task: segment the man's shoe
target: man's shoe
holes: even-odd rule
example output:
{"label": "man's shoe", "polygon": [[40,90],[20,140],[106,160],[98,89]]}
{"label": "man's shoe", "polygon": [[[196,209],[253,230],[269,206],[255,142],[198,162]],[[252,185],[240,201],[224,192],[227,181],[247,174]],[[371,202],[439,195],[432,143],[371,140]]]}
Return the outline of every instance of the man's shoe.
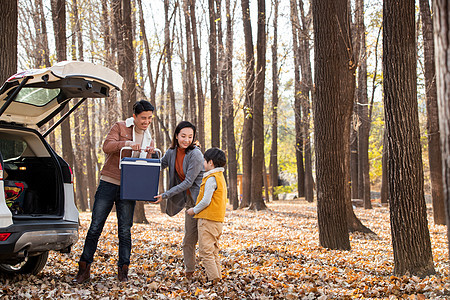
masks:
{"label": "man's shoe", "polygon": [[79,269],[75,279],[72,280],[73,283],[81,284],[90,280],[90,268],[91,264],[87,264],[86,262],[82,261],[80,261],[79,264]]}
{"label": "man's shoe", "polygon": [[128,265],[123,265],[122,267],[118,267],[118,279],[120,282],[124,282],[128,281]]}

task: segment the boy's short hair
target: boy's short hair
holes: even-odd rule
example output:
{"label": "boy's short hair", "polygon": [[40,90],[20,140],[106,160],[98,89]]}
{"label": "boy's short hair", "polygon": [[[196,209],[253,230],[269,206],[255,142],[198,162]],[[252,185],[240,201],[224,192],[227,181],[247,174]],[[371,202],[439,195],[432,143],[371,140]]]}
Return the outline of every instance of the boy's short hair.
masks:
{"label": "boy's short hair", "polygon": [[214,167],[224,167],[226,163],[226,156],[224,152],[220,149],[216,147],[215,147],[208,149],[204,154],[204,158],[207,162],[212,161],[214,165]]}

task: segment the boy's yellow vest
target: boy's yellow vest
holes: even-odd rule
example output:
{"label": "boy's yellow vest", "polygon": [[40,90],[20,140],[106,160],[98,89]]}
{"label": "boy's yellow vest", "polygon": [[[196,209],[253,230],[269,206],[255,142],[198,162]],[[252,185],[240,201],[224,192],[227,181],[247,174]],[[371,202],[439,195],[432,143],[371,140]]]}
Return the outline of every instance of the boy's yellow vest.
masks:
{"label": "boy's yellow vest", "polygon": [[196,214],[194,218],[206,219],[219,222],[224,222],[225,213],[226,209],[227,195],[227,191],[226,182],[224,177],[223,172],[219,171],[220,172],[215,172],[206,177],[202,179],[202,181],[198,197],[197,198],[196,205],[200,202],[203,197],[205,188],[205,184],[208,178],[214,176],[217,184],[217,188],[214,192],[212,196],[211,202],[208,207],[207,207],[197,214]]}

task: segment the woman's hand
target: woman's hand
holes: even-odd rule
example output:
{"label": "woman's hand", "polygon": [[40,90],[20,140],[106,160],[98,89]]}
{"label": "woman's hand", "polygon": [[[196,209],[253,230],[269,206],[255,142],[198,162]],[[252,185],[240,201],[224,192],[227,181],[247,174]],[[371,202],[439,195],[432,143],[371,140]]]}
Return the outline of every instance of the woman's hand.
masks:
{"label": "woman's hand", "polygon": [[187,211],[187,212],[190,216],[194,216],[195,214],[194,209],[193,208],[189,208]]}
{"label": "woman's hand", "polygon": [[158,195],[157,194],[154,198],[158,200],[155,201],[151,203],[157,204],[161,202],[162,200],[162,194]]}

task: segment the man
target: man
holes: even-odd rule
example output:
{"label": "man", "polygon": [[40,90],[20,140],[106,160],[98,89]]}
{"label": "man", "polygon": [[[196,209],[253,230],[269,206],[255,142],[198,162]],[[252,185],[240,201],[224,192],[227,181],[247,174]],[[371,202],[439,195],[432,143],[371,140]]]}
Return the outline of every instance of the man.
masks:
{"label": "man", "polygon": [[80,284],[90,280],[90,269],[97,246],[99,238],[101,234],[106,220],[115,203],[116,209],[118,224],[119,251],[118,270],[118,280],[123,282],[128,280],[128,270],[130,262],[131,248],[131,230],[135,205],[135,201],[123,200],[120,199],[120,172],[119,168],[120,150],[124,147],[131,147],[132,151],[129,150],[123,151],[123,155],[133,157],[150,158],[154,150],[154,142],[152,139],[148,128],[153,117],[154,108],[147,100],[140,100],[133,105],[133,117],[129,118],[124,121],[118,122],[113,125],[104,142],[103,149],[106,155],[106,160],[101,172],[100,182],[95,195],[95,199],[92,211],[92,215],[90,227],[86,236],[82,255],[79,261],[79,270],[73,282]]}

